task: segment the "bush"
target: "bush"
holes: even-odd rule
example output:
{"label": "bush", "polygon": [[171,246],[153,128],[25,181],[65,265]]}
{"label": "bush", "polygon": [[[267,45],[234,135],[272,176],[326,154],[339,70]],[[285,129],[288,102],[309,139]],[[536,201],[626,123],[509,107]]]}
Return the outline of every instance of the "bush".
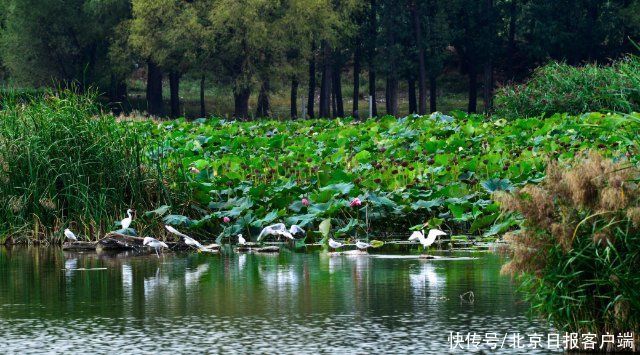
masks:
{"label": "bush", "polygon": [[560,168],[556,163],[549,164],[545,181],[537,186],[529,185],[512,194],[504,194],[496,196],[503,209],[510,212],[519,212],[524,218],[521,229],[505,236],[511,247],[512,260],[503,266],[503,272],[516,276],[526,297],[535,311],[546,317],[559,329],[569,332],[603,334],[614,334],[640,331],[640,221],[640,193],[636,182],[640,172],[627,164],[603,159],[598,155],[592,154],[572,168]]}
{"label": "bush", "polygon": [[141,159],[142,148],[138,145],[134,125],[120,124],[110,115],[103,115],[95,103],[95,95],[76,95],[67,91],[57,94],[48,93],[43,97],[30,100],[5,100],[0,113],[0,235],[11,236],[16,240],[35,240],[54,235],[60,238],[62,229],[70,227],[80,234],[94,237],[114,228],[113,221],[122,219],[123,211],[130,206],[154,205],[157,201]]}
{"label": "bush", "polygon": [[512,118],[520,117],[549,116],[555,113],[561,113],[580,114],[585,112],[604,111],[617,111],[627,113],[640,110],[640,57],[630,56],[609,66],[591,65],[576,67],[560,63],[552,63],[537,70],[529,81],[523,84],[505,86],[498,90],[495,100],[496,113],[501,116]]}

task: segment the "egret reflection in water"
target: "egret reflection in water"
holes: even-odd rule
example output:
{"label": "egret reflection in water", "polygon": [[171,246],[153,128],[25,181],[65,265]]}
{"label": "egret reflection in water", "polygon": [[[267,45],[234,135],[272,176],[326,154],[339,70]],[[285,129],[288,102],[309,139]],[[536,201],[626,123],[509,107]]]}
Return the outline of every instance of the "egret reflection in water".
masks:
{"label": "egret reflection in water", "polygon": [[[0,276],[4,281],[0,291],[0,331],[3,335],[3,353],[23,353],[26,348],[35,353],[110,353],[116,351],[128,353],[153,352],[200,353],[204,351],[218,352],[291,353],[297,354],[322,352],[347,353],[391,352],[396,353],[442,353],[448,350],[447,336],[449,331],[483,330],[501,332],[546,333],[549,327],[526,317],[528,307],[516,297],[510,279],[499,275],[502,260],[496,255],[478,254],[479,259],[434,262],[408,258],[326,256],[316,253],[282,253],[270,256],[251,254],[228,254],[216,255],[171,253],[161,261],[153,256],[64,253],[56,249],[16,248],[10,251],[0,246]],[[461,303],[458,295],[474,289],[475,301],[472,307]],[[78,269],[67,279],[63,267],[74,258]],[[424,328],[432,334],[427,341],[414,341],[424,337]]]}

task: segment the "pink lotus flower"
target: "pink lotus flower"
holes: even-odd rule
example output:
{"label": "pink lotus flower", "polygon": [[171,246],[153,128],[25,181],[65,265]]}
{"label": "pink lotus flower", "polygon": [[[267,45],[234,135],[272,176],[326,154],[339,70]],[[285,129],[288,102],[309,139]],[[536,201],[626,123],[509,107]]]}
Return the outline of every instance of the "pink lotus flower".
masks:
{"label": "pink lotus flower", "polygon": [[224,224],[225,223],[229,223],[231,220],[230,218],[225,216],[223,219]]}
{"label": "pink lotus flower", "polygon": [[362,202],[360,199],[356,197],[356,198],[353,199],[350,203],[350,207],[354,207],[359,206],[363,203]]}
{"label": "pink lotus flower", "polygon": [[306,198],[302,198],[301,202],[303,206],[307,207],[308,205],[309,207],[310,203],[308,199]]}

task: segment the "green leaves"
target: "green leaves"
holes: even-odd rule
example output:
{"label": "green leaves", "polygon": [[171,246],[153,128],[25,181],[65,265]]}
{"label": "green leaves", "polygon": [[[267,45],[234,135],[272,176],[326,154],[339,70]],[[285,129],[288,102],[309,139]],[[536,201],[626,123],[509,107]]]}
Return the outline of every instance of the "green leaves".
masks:
{"label": "green leaves", "polygon": [[329,236],[331,228],[331,219],[329,218],[324,220],[320,223],[318,230],[323,237],[324,238],[326,239]]}
{"label": "green leaves", "polygon": [[[353,238],[365,228],[372,233],[397,232],[430,220],[430,226],[444,224],[463,233],[496,235],[512,226],[495,224],[499,210],[491,200],[491,193],[498,191],[509,191],[528,182],[537,182],[544,176],[545,164],[550,154],[573,156],[586,147],[604,144],[612,153],[623,154],[633,145],[635,131],[640,130],[640,118],[622,120],[616,115],[553,116],[544,120],[533,118],[499,122],[483,116],[455,112],[453,117],[437,114],[433,118],[416,116],[400,119],[390,117],[351,124],[341,120],[282,122],[278,121],[229,122],[214,119],[193,123],[178,121],[160,124],[159,134],[163,135],[164,145],[160,151],[169,166],[180,168],[188,174],[171,176],[178,182],[171,187],[192,191],[192,202],[212,217],[196,224],[205,228],[239,230],[247,236],[259,232],[258,226],[278,221],[306,226],[312,231],[325,220],[331,219],[334,233]],[[350,205],[355,196],[362,200],[362,206]],[[231,219],[230,226],[218,222],[225,216]],[[195,141],[203,149],[194,154]],[[198,169],[199,173],[190,172],[191,167]]]}
{"label": "green leaves", "polygon": [[145,212],[145,216],[149,217],[153,216],[157,216],[160,217],[167,213],[170,209],[172,207],[167,205],[163,205],[154,210]]}

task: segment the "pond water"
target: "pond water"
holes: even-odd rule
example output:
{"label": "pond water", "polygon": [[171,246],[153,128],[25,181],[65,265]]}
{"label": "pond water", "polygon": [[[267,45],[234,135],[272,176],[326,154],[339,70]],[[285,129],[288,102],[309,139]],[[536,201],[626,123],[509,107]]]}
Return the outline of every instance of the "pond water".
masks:
{"label": "pond water", "polygon": [[[450,332],[463,334],[495,332],[499,337],[516,332],[524,335],[534,333],[547,334],[549,330],[545,323],[527,317],[528,306],[521,302],[510,279],[499,275],[502,258],[491,253],[465,253],[462,260],[422,260],[414,258],[388,258],[372,256],[330,256],[318,253],[304,254],[284,251],[277,255],[234,254],[229,251],[220,255],[188,254],[164,254],[161,258],[123,254],[70,253],[54,248],[2,248],[0,252],[0,319],[1,349],[3,353],[53,352],[66,353],[176,352],[181,353],[206,352],[295,353],[362,353],[381,352],[404,353],[441,353],[450,351]],[[473,302],[459,297],[469,291],[473,291]],[[512,351],[506,342],[503,351]]]}

